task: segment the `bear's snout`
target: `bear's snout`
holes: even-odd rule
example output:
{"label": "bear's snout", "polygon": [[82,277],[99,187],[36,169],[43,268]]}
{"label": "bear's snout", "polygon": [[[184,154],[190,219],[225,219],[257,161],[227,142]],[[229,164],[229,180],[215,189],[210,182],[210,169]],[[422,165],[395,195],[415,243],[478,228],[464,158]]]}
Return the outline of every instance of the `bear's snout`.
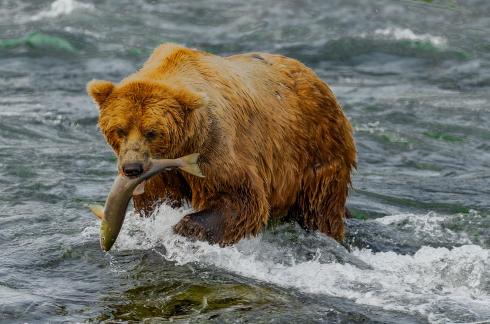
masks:
{"label": "bear's snout", "polygon": [[121,147],[120,151],[118,155],[118,166],[119,172],[123,174],[128,177],[138,177],[148,170],[150,167],[150,154],[147,146],[142,143],[137,135],[139,134],[133,134],[133,136],[127,140],[121,143]]}
{"label": "bear's snout", "polygon": [[143,173],[144,169],[143,163],[125,163],[122,168],[125,175],[129,177],[137,177],[141,175]]}

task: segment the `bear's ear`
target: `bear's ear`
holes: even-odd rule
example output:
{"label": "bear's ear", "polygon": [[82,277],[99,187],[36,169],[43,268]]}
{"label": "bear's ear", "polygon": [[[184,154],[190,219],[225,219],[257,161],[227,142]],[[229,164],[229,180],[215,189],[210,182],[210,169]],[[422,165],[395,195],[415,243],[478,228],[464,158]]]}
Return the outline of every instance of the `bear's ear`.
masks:
{"label": "bear's ear", "polygon": [[114,84],[113,83],[109,81],[99,80],[91,80],[87,85],[87,92],[94,100],[99,106],[100,108],[105,101],[112,92],[114,88]]}
{"label": "bear's ear", "polygon": [[206,93],[200,92],[192,92],[186,89],[180,89],[175,94],[175,98],[185,111],[191,111],[197,109],[206,107],[208,105],[209,99]]}

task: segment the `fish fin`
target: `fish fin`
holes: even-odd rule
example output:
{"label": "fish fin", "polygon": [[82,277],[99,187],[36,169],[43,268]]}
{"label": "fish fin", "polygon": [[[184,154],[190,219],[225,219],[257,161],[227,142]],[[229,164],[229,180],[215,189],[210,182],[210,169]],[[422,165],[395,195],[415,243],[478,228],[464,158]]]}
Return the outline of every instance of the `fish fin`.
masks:
{"label": "fish fin", "polygon": [[89,208],[92,212],[98,219],[103,220],[104,218],[104,207],[100,205],[89,205]]}
{"label": "fish fin", "polygon": [[202,173],[198,165],[196,164],[188,164],[190,165],[185,165],[187,166],[180,167],[180,169],[195,176],[203,178],[205,177]]}
{"label": "fish fin", "polygon": [[200,177],[204,177],[204,176],[197,163],[197,160],[199,156],[199,153],[195,153],[179,158],[186,163],[186,165],[178,168],[184,171],[193,175]]}
{"label": "fish fin", "polygon": [[144,193],[145,191],[146,180],[145,180],[139,184],[133,191],[133,196],[140,195]]}
{"label": "fish fin", "polygon": [[178,158],[181,160],[189,164],[196,164],[200,154],[198,153],[195,153],[188,155]]}

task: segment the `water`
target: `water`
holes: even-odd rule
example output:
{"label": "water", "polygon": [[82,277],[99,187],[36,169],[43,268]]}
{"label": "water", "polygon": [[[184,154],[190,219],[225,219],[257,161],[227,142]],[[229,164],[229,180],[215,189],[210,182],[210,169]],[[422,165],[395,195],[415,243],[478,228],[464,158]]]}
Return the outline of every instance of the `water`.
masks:
{"label": "water", "polygon": [[[47,1],[1,0],[0,11],[0,322],[172,321],[247,322],[434,323],[486,322],[490,320],[490,90],[490,2],[482,0],[386,1],[302,1],[224,1],[83,1],[65,0]],[[225,248],[190,242],[171,233],[171,228],[189,209],[174,210],[164,204],[148,220],[128,216],[116,245],[109,255],[101,252],[98,245],[98,222],[87,210],[88,203],[103,201],[115,175],[115,158],[96,128],[97,112],[84,92],[85,83],[94,77],[116,81],[139,67],[154,47],[169,40],[223,55],[255,50],[280,53],[302,60],[332,86],[354,127],[360,157],[348,206],[356,217],[347,221],[347,238],[342,246],[319,233],[306,233],[294,224],[272,224],[259,236]]]}

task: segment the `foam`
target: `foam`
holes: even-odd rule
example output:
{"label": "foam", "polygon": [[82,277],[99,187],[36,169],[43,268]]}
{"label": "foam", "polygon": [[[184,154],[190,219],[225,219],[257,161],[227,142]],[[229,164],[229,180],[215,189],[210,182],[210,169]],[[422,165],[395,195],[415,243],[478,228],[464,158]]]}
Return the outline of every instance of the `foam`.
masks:
{"label": "foam", "polygon": [[447,47],[447,40],[445,37],[437,36],[432,35],[427,33],[423,34],[417,34],[411,30],[407,28],[391,27],[386,28],[378,29],[377,28],[374,32],[375,35],[380,37],[389,38],[397,40],[408,40],[413,41],[428,42],[437,47]]}
{"label": "foam", "polygon": [[[471,316],[477,314],[478,318],[490,318],[490,298],[489,294],[490,250],[470,244],[450,249],[424,246],[413,255],[403,255],[392,252],[373,252],[368,249],[354,250],[352,255],[369,265],[372,269],[361,269],[353,265],[322,261],[320,257],[321,250],[317,251],[318,256],[309,261],[295,262],[299,255],[290,255],[292,262],[277,261],[277,257],[284,257],[284,244],[264,239],[260,236],[243,240],[234,246],[222,248],[203,242],[192,242],[173,233],[172,228],[190,209],[173,209],[163,204],[150,219],[128,216],[115,246],[116,251],[140,249],[155,249],[165,260],[172,261],[179,265],[195,262],[220,268],[243,276],[312,294],[326,294],[352,300],[360,304],[380,307],[384,309],[402,311],[425,316],[432,322],[443,322],[451,320],[448,316],[453,308],[458,310],[457,316],[464,314]],[[406,215],[382,217],[378,222],[389,225],[412,217],[426,219],[428,215]],[[430,228],[425,226],[426,234],[430,234]],[[86,235],[93,235],[89,229]]]}
{"label": "foam", "polygon": [[30,20],[34,21],[39,20],[46,18],[53,18],[61,16],[70,14],[77,9],[92,10],[95,8],[92,4],[78,2],[74,0],[56,0],[51,4],[49,9],[41,11],[30,18]]}
{"label": "foam", "polygon": [[[415,237],[423,241],[428,237],[432,241],[437,241],[441,243],[464,244],[471,244],[472,242],[466,233],[462,232],[455,232],[447,227],[447,223],[458,223],[463,215],[448,216],[450,215],[439,215],[432,212],[425,214],[416,214],[410,213],[391,215],[376,219],[375,222],[396,227],[410,233]],[[470,211],[470,217],[475,217],[476,213],[475,211]]]}

